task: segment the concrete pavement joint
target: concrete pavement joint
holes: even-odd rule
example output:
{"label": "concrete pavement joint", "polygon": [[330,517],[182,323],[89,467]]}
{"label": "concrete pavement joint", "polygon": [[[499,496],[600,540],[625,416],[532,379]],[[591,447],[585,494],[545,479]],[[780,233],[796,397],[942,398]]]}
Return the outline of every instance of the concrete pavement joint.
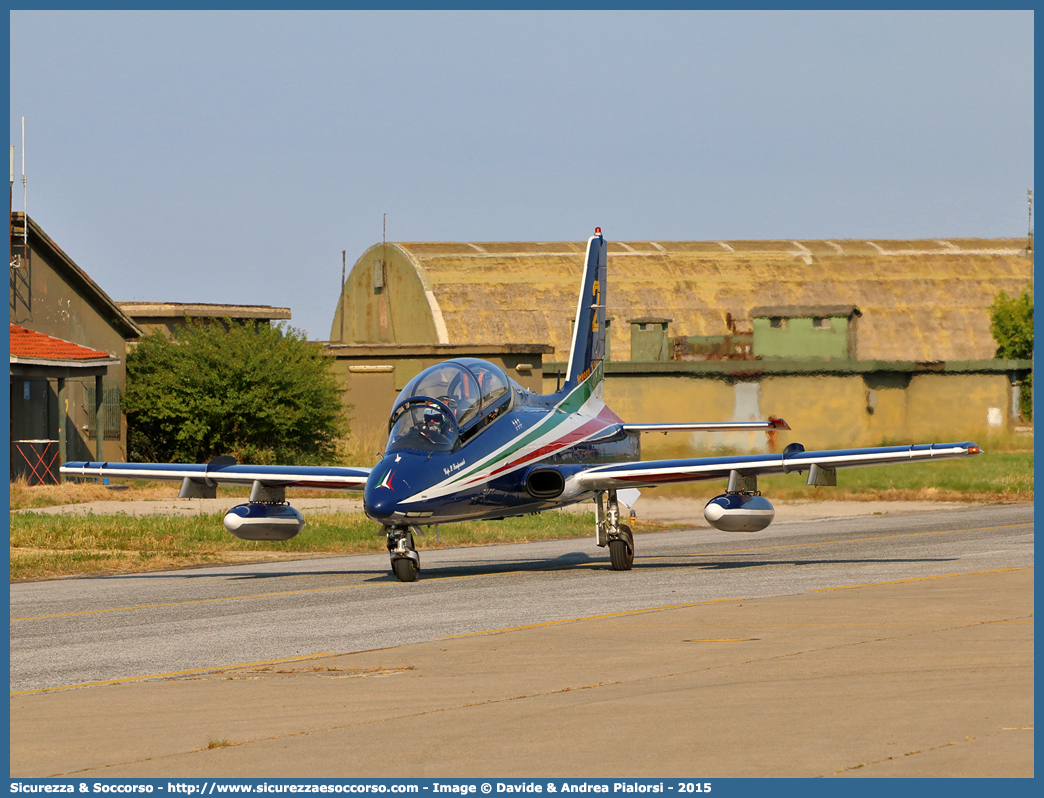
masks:
{"label": "concrete pavement joint", "polygon": [[[350,728],[439,714],[456,710],[473,708],[590,689],[619,684],[623,682],[606,682],[589,685],[559,688],[539,693],[494,699],[426,710],[402,715],[378,718],[354,723],[340,724],[322,728],[305,730],[232,743],[233,747],[263,742],[304,737],[311,735],[345,730]],[[108,768],[174,758],[188,754],[203,753],[214,749],[207,747],[167,755],[107,764],[99,767],[91,767],[65,773],[52,774],[50,778],[61,778]]]}
{"label": "concrete pavement joint", "polygon": [[[440,714],[464,709],[468,709],[607,687],[670,679],[737,667],[735,662],[722,664],[663,674],[657,674],[633,679],[603,682],[587,685],[561,687],[540,692],[455,705],[399,715],[294,732],[238,742],[233,745],[240,746],[261,742],[293,738],[345,730],[351,728]],[[889,636],[873,639],[807,649],[765,657],[759,657],[740,662],[739,665],[753,665],[800,656],[853,647],[870,643],[881,643],[903,638],[920,636],[927,632],[914,632],[906,634]],[[1017,618],[995,619],[930,630],[936,633],[1020,620],[1029,616],[1018,616]],[[201,753],[212,749],[202,748],[168,755],[159,759],[167,759],[189,753]],[[888,761],[890,757],[878,762],[866,763],[842,769],[838,773]],[[958,744],[957,742],[918,751],[908,752],[907,756]],[[104,768],[154,760],[150,759],[108,764]],[[87,772],[96,768],[89,768],[68,774],[55,774],[55,777]]]}
{"label": "concrete pavement joint", "polygon": [[[968,736],[962,741],[955,741],[919,750],[910,751],[902,755],[902,757],[910,757],[976,741],[978,738],[972,736]],[[891,756],[878,760],[853,766],[848,766],[838,769],[834,774],[839,774],[877,765],[896,760],[898,757]],[[1001,731],[1003,732],[1031,729],[1034,727],[1020,727],[1014,729],[1005,728]],[[993,737],[998,735],[986,735],[986,737]]]}

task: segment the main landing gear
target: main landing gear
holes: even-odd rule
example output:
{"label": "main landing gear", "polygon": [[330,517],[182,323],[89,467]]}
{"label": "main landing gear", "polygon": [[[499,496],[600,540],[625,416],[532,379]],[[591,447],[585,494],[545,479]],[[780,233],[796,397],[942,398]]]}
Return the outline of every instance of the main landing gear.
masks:
{"label": "main landing gear", "polygon": [[416,582],[420,568],[419,555],[416,550],[411,529],[399,527],[390,527],[386,529],[387,539],[387,546],[391,560],[391,569],[397,579],[403,582]]}
{"label": "main landing gear", "polygon": [[633,533],[630,527],[620,523],[619,504],[616,491],[611,490],[607,492],[607,500],[603,502],[603,492],[598,492],[595,497],[596,519],[596,542],[599,547],[609,547],[610,560],[613,570],[620,571],[632,570],[634,555],[634,546]]}

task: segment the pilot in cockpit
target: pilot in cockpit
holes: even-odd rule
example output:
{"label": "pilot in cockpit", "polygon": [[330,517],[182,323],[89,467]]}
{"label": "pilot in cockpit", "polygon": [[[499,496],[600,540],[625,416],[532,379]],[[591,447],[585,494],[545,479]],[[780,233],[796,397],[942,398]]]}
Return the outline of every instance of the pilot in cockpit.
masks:
{"label": "pilot in cockpit", "polygon": [[423,436],[433,443],[440,444],[448,442],[449,438],[447,431],[447,422],[442,412],[436,409],[429,408],[425,410],[423,421]]}

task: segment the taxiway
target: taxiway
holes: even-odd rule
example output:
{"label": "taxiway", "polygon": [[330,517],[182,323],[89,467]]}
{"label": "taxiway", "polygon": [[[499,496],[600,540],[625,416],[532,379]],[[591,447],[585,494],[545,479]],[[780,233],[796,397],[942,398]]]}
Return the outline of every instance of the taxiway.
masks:
{"label": "taxiway", "polygon": [[[616,574],[589,539],[422,552],[422,581],[405,585],[391,577],[384,554],[13,585],[11,635],[12,775],[483,775],[644,775],[842,775],[871,759],[882,775],[904,775],[900,766],[945,761],[949,745],[963,743],[963,761],[979,767],[972,742],[948,739],[960,733],[1006,751],[983,758],[1032,774],[1032,506],[1014,504],[944,512],[780,523],[752,536],[700,530],[640,535],[634,571]],[[625,739],[629,755],[619,760],[596,753],[603,735]],[[426,738],[432,750],[388,761],[378,751],[391,740],[414,753]],[[759,739],[740,741],[753,755],[726,752],[721,743],[744,731]],[[911,758],[893,746],[919,746],[931,755]],[[234,743],[218,751],[206,749],[214,735]],[[977,716],[991,711],[1000,726]]]}

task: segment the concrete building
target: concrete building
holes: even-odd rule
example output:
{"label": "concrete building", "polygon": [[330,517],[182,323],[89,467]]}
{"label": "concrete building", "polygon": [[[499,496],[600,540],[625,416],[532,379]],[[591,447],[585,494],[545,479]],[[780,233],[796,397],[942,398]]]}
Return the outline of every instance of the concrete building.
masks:
{"label": "concrete building", "polygon": [[396,396],[410,380],[424,369],[441,361],[461,357],[474,357],[496,363],[517,382],[529,390],[540,393],[543,389],[543,357],[554,351],[550,346],[535,344],[490,344],[482,345],[422,344],[416,345],[327,343],[325,353],[335,359],[334,373],[344,387],[344,401],[353,437],[363,439],[375,452],[383,449],[387,434],[389,412]]}
{"label": "concrete building", "polygon": [[[103,429],[111,433],[120,429],[119,404],[110,402],[99,407],[89,400],[104,396],[104,390],[98,391],[108,370],[119,366],[121,361],[110,354],[10,324],[11,423],[13,436],[11,444],[11,478],[24,477],[31,484],[56,484],[60,481],[58,467],[68,459],[69,442],[76,439],[69,428],[70,414],[60,409],[68,406],[67,382],[89,383],[91,377],[95,381],[93,397],[89,396],[85,408],[87,437],[95,440],[95,460],[99,452],[98,445],[106,438],[97,436],[97,419],[102,418]],[[22,393],[16,396],[19,385]]]}
{"label": "concrete building", "polygon": [[159,330],[169,337],[177,338],[177,329],[184,325],[187,319],[196,320],[211,320],[222,323],[252,324],[256,330],[259,326],[268,326],[274,321],[287,321],[291,319],[290,308],[275,307],[264,305],[242,305],[186,303],[134,302],[117,302],[122,311],[130,317],[146,336]]}
{"label": "concrete building", "polygon": [[[11,327],[11,440],[53,441],[62,459],[126,460],[126,427],[119,401],[125,388],[126,341],[136,339],[142,332],[109,296],[30,218],[13,211],[11,221],[10,315]],[[17,459],[22,457],[12,444],[12,468],[26,466]],[[96,420],[102,419],[100,434]]]}
{"label": "concrete building", "polygon": [[[987,310],[999,290],[1015,295],[1032,281],[1033,263],[1023,240],[753,241],[610,242],[606,314],[610,315],[606,400],[629,421],[738,420],[780,414],[796,429],[776,436],[699,436],[680,442],[649,435],[647,453],[690,447],[762,449],[799,441],[807,446],[868,445],[889,441],[972,438],[1011,429],[1018,421],[1017,389],[1031,363],[995,360]],[[425,243],[379,243],[361,254],[346,281],[332,318],[330,344],[472,346],[515,344],[552,347],[556,357],[542,359],[544,391],[553,390],[565,369],[585,245],[581,242]],[[385,417],[394,397],[381,394],[382,413]]]}

